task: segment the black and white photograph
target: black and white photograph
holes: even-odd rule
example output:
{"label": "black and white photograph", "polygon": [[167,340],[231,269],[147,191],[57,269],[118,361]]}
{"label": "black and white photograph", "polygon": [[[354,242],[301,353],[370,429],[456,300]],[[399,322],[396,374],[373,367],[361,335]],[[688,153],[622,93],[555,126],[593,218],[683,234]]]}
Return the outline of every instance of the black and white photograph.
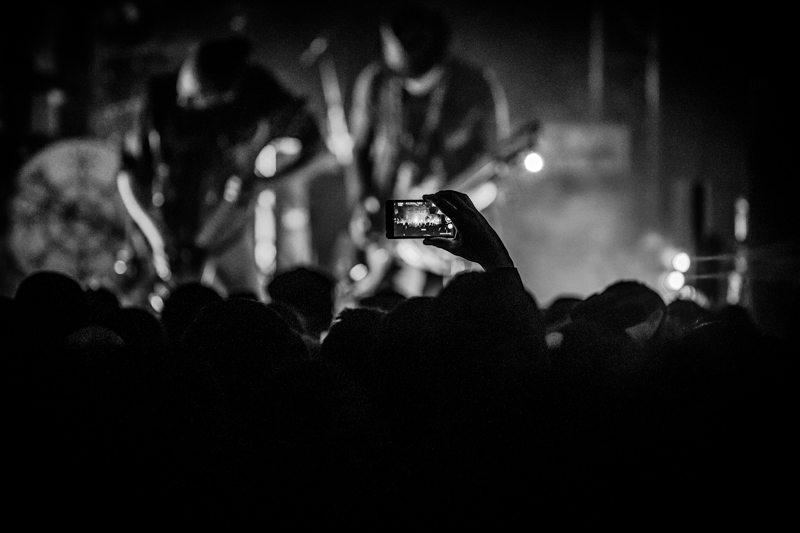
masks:
{"label": "black and white photograph", "polygon": [[8,4],[0,23],[0,341],[9,395],[9,517],[30,527],[194,527],[241,530],[347,527],[356,530],[589,525],[774,528],[790,519],[788,487],[795,479],[791,371],[800,348],[800,214],[796,162],[795,16],[786,4],[592,0],[570,2],[445,0],[328,1],[222,0],[32,0]]}

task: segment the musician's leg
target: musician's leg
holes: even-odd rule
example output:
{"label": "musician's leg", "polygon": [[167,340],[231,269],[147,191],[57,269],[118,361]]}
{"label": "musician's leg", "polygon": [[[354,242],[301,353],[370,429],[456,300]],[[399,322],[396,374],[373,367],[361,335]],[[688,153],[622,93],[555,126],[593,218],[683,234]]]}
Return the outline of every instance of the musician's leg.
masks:
{"label": "musician's leg", "polygon": [[264,290],[255,260],[255,244],[253,232],[251,228],[226,249],[210,259],[215,269],[215,284],[221,285],[227,295],[239,293],[248,293],[256,296],[263,301],[264,297]]}

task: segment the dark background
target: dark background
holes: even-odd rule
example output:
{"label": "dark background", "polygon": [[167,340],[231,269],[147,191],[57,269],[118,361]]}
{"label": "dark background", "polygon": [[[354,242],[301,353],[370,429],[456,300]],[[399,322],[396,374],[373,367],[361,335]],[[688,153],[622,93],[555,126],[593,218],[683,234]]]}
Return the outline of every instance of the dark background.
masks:
{"label": "dark background", "polygon": [[[502,187],[502,233],[526,283],[544,304],[563,293],[586,295],[619,278],[635,276],[671,296],[660,284],[667,267],[660,256],[665,250],[682,249],[695,256],[746,251],[749,255],[747,304],[764,326],[778,332],[797,292],[797,195],[792,191],[797,173],[788,163],[793,150],[795,96],[789,97],[791,71],[796,63],[788,45],[793,29],[788,9],[769,4],[712,8],[696,2],[460,2],[440,0],[427,4],[440,7],[453,21],[456,53],[493,68],[506,89],[513,127],[533,119],[540,120],[542,150],[554,147],[554,132],[598,131],[601,142],[605,131],[622,132],[622,142],[607,144],[622,164],[607,168],[579,166],[573,159],[593,150],[586,134],[577,153],[552,148],[544,171],[537,175],[515,172]],[[267,2],[263,1],[161,2],[152,0],[60,2],[36,0],[17,5],[14,13],[3,16],[0,97],[0,189],[5,199],[14,197],[19,167],[47,145],[60,139],[85,136],[115,143],[130,124],[144,81],[154,72],[175,68],[191,44],[202,37],[224,34],[235,28],[254,39],[257,59],[274,70],[290,89],[307,97],[324,123],[325,107],[318,70],[298,60],[313,39],[322,35],[329,39],[328,53],[334,62],[348,109],[354,76],[378,54],[377,20],[397,2]],[[330,263],[330,244],[344,224],[338,176],[316,184],[312,195],[315,244],[324,267]],[[733,265],[718,261],[710,271],[722,273],[719,278],[697,279],[694,284],[717,302],[725,300],[725,274]],[[744,244],[734,239],[734,204],[741,195],[750,202],[750,231]],[[591,70],[602,48],[602,100],[591,89]],[[4,251],[3,269],[12,271],[13,257]],[[60,106],[47,99],[55,91],[62,96]],[[2,230],[14,226],[5,209]],[[648,92],[648,74],[659,76]],[[702,264],[696,264],[690,274],[703,273]],[[13,277],[3,289],[13,291]]]}

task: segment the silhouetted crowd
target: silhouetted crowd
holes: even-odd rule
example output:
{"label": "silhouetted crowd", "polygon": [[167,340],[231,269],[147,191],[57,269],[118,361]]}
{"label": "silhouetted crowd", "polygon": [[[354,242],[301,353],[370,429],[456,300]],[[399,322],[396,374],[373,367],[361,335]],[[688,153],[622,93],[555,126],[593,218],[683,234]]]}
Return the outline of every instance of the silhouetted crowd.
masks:
{"label": "silhouetted crowd", "polygon": [[276,276],[269,284],[269,304],[245,294],[225,297],[200,284],[184,283],[170,294],[161,313],[124,305],[111,290],[86,288],[65,274],[42,271],[27,276],[13,297],[2,298],[3,342],[11,431],[7,434],[12,512],[26,514],[28,522],[127,524],[233,524],[246,517],[257,524],[359,522],[389,525],[438,517],[453,524],[481,518],[570,521],[594,508],[628,517],[646,508],[653,511],[646,524],[695,511],[727,518],[757,514],[765,524],[787,505],[794,476],[792,343],[760,333],[743,307],[704,308],[689,299],[665,303],[654,290],[636,281],[621,280],[586,298],[562,297],[541,308],[513,267],[461,273],[436,296],[407,298],[395,293],[377,294],[333,316],[333,284],[326,273],[303,267]]}

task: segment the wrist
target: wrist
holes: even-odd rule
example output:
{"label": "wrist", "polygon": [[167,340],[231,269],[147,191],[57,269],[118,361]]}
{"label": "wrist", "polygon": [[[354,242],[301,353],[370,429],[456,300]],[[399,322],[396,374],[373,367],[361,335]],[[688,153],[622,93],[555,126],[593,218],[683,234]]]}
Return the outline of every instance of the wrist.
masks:
{"label": "wrist", "polygon": [[490,259],[491,260],[483,261],[480,263],[486,272],[487,271],[496,270],[505,268],[509,268],[513,269],[516,268],[514,263],[510,256],[506,253]]}

